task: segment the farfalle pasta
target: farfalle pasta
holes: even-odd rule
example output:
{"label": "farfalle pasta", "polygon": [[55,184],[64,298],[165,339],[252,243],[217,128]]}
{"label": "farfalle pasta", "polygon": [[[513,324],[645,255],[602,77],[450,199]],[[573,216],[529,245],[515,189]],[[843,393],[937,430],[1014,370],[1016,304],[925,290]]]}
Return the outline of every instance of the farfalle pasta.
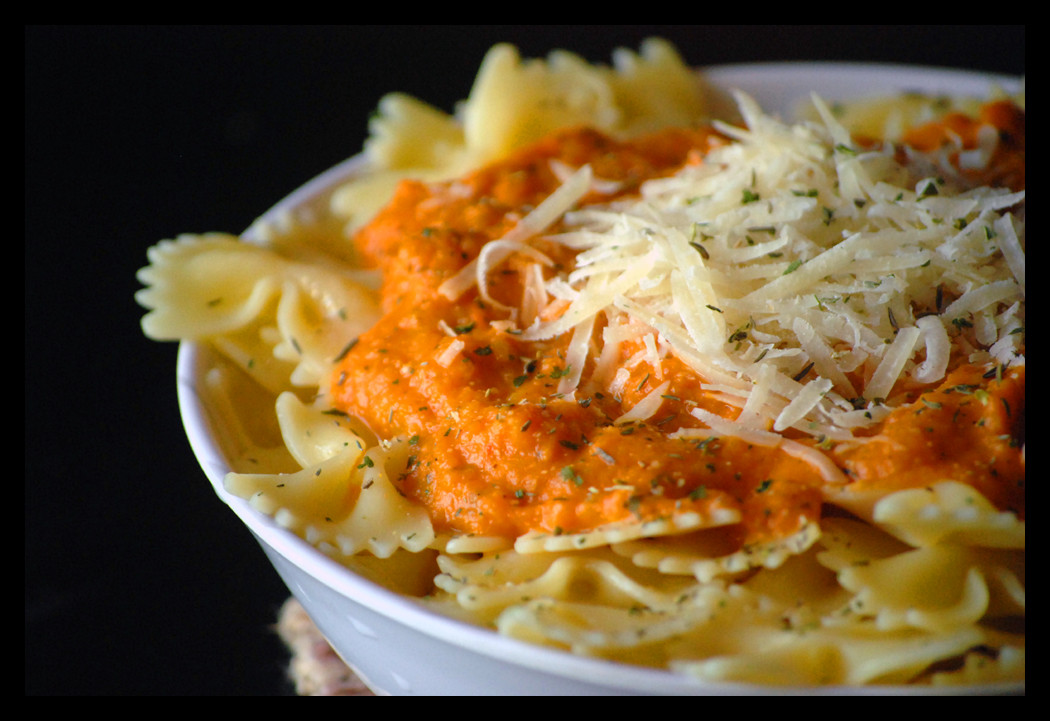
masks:
{"label": "farfalle pasta", "polygon": [[912,98],[892,123],[879,103],[883,138],[854,132],[816,95],[809,119],[792,124],[766,114],[755,100],[738,93],[735,122],[713,117],[697,78],[665,43],[653,42],[603,68],[562,52],[534,62],[501,45],[486,58],[470,97],[451,116],[405,95],[383,99],[360,175],[335,191],[327,218],[270,218],[241,238],[217,234],[161,242],[140,275],[147,336],[201,342],[215,358],[200,385],[231,466],[225,488],[348,567],[443,612],[508,636],[614,662],[651,666],[707,681],[794,685],[974,684],[1024,681],[1025,441],[1024,98],[997,98],[917,127]]}
{"label": "farfalle pasta", "polygon": [[585,124],[620,137],[695,122],[707,113],[704,90],[672,46],[657,38],[645,42],[638,52],[617,50],[612,67],[592,65],[574,54],[558,50],[545,59],[523,58],[514,46],[502,43],[489,50],[480,66],[468,99],[451,114],[403,93],[391,93],[381,99],[364,150],[374,171],[337,189],[332,201],[334,211],[355,228],[363,224],[385,203],[397,182],[407,177],[441,180],[453,178],[505,156],[509,152],[559,129]]}

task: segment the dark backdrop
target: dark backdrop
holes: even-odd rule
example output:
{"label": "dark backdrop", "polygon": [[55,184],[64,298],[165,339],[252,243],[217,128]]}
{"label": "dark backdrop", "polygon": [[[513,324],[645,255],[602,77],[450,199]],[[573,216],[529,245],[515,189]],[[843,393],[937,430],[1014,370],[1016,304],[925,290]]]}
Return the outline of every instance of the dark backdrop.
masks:
{"label": "dark backdrop", "polygon": [[150,244],[181,232],[240,231],[271,204],[309,178],[360,150],[369,114],[385,91],[403,90],[446,109],[467,95],[482,54],[496,41],[512,41],[529,57],[566,47],[594,61],[607,61],[614,46],[636,47],[648,34],[667,37],[693,65],[780,60],[864,60],[938,65],[1017,74],[1025,72],[1025,30],[1023,26],[373,26],[290,27],[25,26],[26,157],[25,496],[25,689],[30,695],[291,694],[284,672],[287,656],[270,628],[287,593],[249,533],[217,500],[195,463],[180,425],[174,386],[175,346],[149,343],[140,334],[135,275]]}

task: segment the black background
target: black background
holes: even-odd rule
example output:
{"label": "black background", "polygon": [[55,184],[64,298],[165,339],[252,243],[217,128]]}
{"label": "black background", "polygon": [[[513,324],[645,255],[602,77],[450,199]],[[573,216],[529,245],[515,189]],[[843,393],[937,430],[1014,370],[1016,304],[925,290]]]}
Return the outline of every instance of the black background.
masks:
{"label": "black background", "polygon": [[175,345],[150,343],[140,333],[135,274],[150,244],[181,232],[238,231],[299,184],[360,150],[377,99],[390,90],[405,91],[445,109],[466,96],[483,53],[495,42],[511,41],[532,58],[562,47],[604,63],[617,45],[636,49],[645,36],[670,38],[692,65],[788,60],[857,60],[948,66],[1021,75],[1025,70],[1025,26],[766,26],[174,26],[25,26],[26,211],[25,682],[26,695],[288,695],[294,692],[284,676],[287,656],[271,627],[287,592],[250,535],[213,495],[184,438],[175,398]]}

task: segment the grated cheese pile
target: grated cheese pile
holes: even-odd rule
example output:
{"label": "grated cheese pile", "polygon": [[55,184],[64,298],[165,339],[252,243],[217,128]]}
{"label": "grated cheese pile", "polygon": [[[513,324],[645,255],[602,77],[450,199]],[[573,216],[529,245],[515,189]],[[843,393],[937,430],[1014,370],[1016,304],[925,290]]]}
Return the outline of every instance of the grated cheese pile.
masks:
{"label": "grated cheese pile", "polygon": [[[718,126],[732,141],[670,177],[647,182],[636,199],[575,209],[577,200],[606,181],[591,177],[590,168],[564,169],[565,184],[507,237],[493,242],[475,262],[441,288],[451,298],[476,285],[485,298],[488,271],[513,252],[531,253],[537,268],[521,309],[509,309],[526,340],[541,340],[572,333],[567,362],[576,371],[563,379],[559,392],[569,396],[577,389],[584,358],[594,352],[597,380],[614,394],[627,375],[619,354],[624,341],[639,341],[643,351],[626,363],[650,362],[660,375],[660,360],[671,353],[692,368],[712,391],[740,409],[739,417],[728,424],[740,432],[799,431],[822,438],[843,439],[883,418],[894,407],[894,395],[909,385],[941,381],[951,359],[1005,364],[1017,361],[1022,349],[1025,299],[1023,192],[959,185],[947,169],[921,157],[898,163],[892,147],[861,149],[817,97],[821,121],[789,125],[763,113],[752,98],[736,95],[746,127]],[[563,229],[547,237],[578,251],[575,267],[563,275],[543,274],[546,259],[527,243],[560,219]],[[649,405],[658,406],[662,386],[626,413],[629,420],[645,419]],[[725,428],[725,420],[705,417],[700,419]]]}

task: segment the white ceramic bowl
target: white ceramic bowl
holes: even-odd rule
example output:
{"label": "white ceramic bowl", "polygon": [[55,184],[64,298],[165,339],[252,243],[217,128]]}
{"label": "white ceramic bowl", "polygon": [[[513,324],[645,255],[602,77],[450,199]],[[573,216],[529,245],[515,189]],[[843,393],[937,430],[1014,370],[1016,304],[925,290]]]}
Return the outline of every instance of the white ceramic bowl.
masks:
{"label": "white ceramic bowl", "polygon": [[[700,683],[665,672],[583,658],[514,640],[437,614],[346,569],[225,490],[222,481],[229,467],[212,433],[208,413],[194,387],[210,361],[202,347],[187,343],[181,345],[178,364],[178,392],[183,421],[193,450],[218,495],[249,528],[285,583],[338,653],[376,693],[396,695],[473,695],[758,694],[812,694],[816,690]],[[827,99],[840,99],[897,90],[984,95],[992,85],[1018,91],[1024,80],[948,70],[885,65],[794,64],[728,66],[706,69],[705,76],[719,88],[738,88],[754,96],[767,111],[788,113],[796,100],[815,90]],[[328,192],[355,169],[353,158],[316,178],[280,202],[270,213],[325,207]],[[1024,683],[973,689],[937,689],[910,687],[820,688],[822,694],[1024,693]]]}

